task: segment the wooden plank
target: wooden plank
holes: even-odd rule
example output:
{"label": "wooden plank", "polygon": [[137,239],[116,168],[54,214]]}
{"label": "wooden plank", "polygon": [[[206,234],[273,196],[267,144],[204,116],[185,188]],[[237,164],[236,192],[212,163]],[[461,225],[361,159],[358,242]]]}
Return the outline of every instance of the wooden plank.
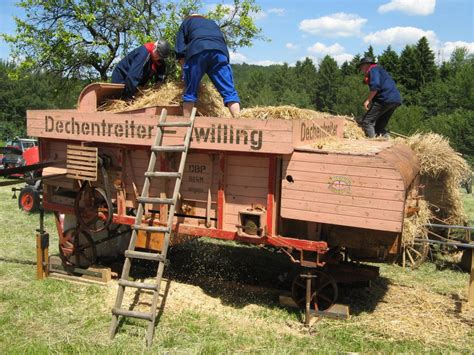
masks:
{"label": "wooden plank", "polygon": [[257,167],[262,168],[268,168],[269,165],[268,158],[264,157],[254,157],[250,156],[234,155],[229,155],[227,159],[228,159],[228,165],[231,166]]}
{"label": "wooden plank", "polygon": [[227,185],[230,186],[238,186],[257,187],[261,187],[263,188],[267,186],[268,182],[268,178],[266,177],[259,177],[243,176],[229,175],[227,178]]}
{"label": "wooden plank", "polygon": [[309,211],[293,209],[289,209],[282,207],[281,210],[281,217],[299,220],[303,220],[322,223],[353,227],[395,232],[401,232],[402,226],[402,222],[388,221],[374,219],[355,217]]}
{"label": "wooden plank", "polygon": [[68,156],[81,156],[95,158],[97,155],[97,147],[95,152],[78,150],[76,148],[75,150],[68,148],[67,151]]}
{"label": "wooden plank", "polygon": [[321,154],[321,153],[298,152],[294,152],[290,157],[286,157],[284,162],[287,164],[290,160],[293,161],[303,162],[322,163],[326,163],[337,162],[337,164],[353,166],[365,167],[384,168],[395,169],[392,165],[378,156],[350,156],[342,154],[330,153]]}
{"label": "wooden plank", "polygon": [[341,205],[324,202],[305,201],[285,199],[282,203],[282,207],[289,209],[292,209],[331,214],[335,214],[343,216],[351,216],[364,218],[377,219],[392,221],[403,221],[403,210],[396,211],[392,211],[375,208]]}
{"label": "wooden plank", "polygon": [[[346,175],[345,177],[349,178],[352,182],[352,186],[364,187],[369,188],[401,191],[405,191],[404,183],[402,179],[386,179],[376,178],[369,176],[358,176]],[[288,172],[282,176],[282,180],[286,180],[288,176],[291,176],[292,180],[298,183],[301,182],[328,183],[338,175],[329,173],[306,171],[291,171],[291,173]]]}
{"label": "wooden plank", "polygon": [[227,176],[235,175],[236,176],[240,176],[261,177],[268,177],[268,168],[251,167],[243,166],[237,166],[233,165],[235,166],[228,166],[227,172]]}
{"label": "wooden plank", "polygon": [[87,172],[92,172],[96,173],[97,169],[97,167],[95,166],[87,166],[74,164],[70,164],[68,161],[67,165],[67,169],[70,170],[75,170]]}
{"label": "wooden plank", "polygon": [[293,200],[291,199],[312,202],[322,202],[330,204],[335,204],[349,206],[354,206],[376,208],[391,211],[402,211],[404,207],[404,201],[394,201],[378,199],[374,199],[365,197],[357,197],[345,195],[340,195],[328,193],[320,193],[304,191],[299,191],[287,189],[282,189],[282,196],[281,200],[282,204],[288,199]]}
{"label": "wooden plank", "polygon": [[339,175],[360,176],[369,176],[378,178],[399,179],[400,175],[398,172],[392,169],[347,166],[340,164],[325,164],[305,162],[297,162],[290,161],[286,170],[286,174],[290,174],[294,171],[310,172],[311,171],[315,172],[330,173]]}
{"label": "wooden plank", "polygon": [[85,163],[91,164],[96,163],[96,157],[93,157],[91,160],[91,157],[74,155],[68,155],[68,160],[73,161]]}
{"label": "wooden plank", "polygon": [[67,146],[68,150],[77,150],[84,151],[97,152],[98,148],[97,147],[93,147],[78,145],[70,145],[68,144]]}
{"label": "wooden plank", "polygon": [[268,191],[269,190],[265,187],[256,187],[240,186],[226,185],[225,189],[227,194],[234,195],[232,196],[253,197],[259,197],[266,198]]}
{"label": "wooden plank", "polygon": [[299,182],[291,183],[283,179],[282,184],[282,190],[293,191],[301,191],[313,193],[319,193],[339,196],[362,197],[380,200],[399,201],[405,201],[405,192],[393,190],[375,189],[348,185],[348,187],[344,190],[336,190],[331,184],[325,183]]}

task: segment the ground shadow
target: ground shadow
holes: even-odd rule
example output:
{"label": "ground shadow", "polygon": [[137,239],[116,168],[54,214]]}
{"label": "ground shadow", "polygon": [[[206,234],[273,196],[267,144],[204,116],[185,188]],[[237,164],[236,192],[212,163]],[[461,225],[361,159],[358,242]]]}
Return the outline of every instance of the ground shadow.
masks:
{"label": "ground shadow", "polygon": [[[234,243],[215,241],[200,238],[179,245],[170,249],[169,254],[170,264],[166,267],[165,277],[175,281],[190,284],[199,287],[209,296],[220,299],[223,304],[238,308],[242,308],[249,304],[256,304],[268,307],[280,307],[278,295],[290,294],[291,284],[298,270],[285,254],[279,253],[276,249],[243,245]],[[372,312],[388,290],[389,280],[385,278],[379,277],[369,285],[365,282],[352,285],[340,285],[340,296],[338,302],[349,305],[351,309],[351,313],[356,315],[362,312]],[[150,262],[140,261],[131,269],[131,276],[138,278],[154,277],[156,272],[156,265]]]}

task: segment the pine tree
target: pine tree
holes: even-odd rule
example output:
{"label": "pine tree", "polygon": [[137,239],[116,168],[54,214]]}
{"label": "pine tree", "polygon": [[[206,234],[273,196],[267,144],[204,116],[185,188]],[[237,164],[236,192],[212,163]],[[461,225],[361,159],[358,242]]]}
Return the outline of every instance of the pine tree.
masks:
{"label": "pine tree", "polygon": [[318,110],[327,111],[332,111],[336,102],[337,89],[341,83],[342,76],[336,61],[330,56],[326,55],[323,59],[320,64],[316,82],[316,106]]}
{"label": "pine tree", "polygon": [[426,37],[422,37],[416,45],[416,55],[419,67],[416,77],[418,88],[419,89],[426,84],[436,79],[437,75],[437,70],[435,62],[435,56],[432,50],[430,49],[428,41]]}
{"label": "pine tree", "polygon": [[369,45],[368,49],[364,53],[364,57],[370,57],[375,59],[374,49],[373,49],[372,45]]}
{"label": "pine tree", "polygon": [[417,80],[419,71],[418,58],[416,47],[411,45],[407,45],[402,51],[400,55],[400,82],[404,85],[406,89],[411,90],[418,90],[420,86],[418,85],[420,84]]}
{"label": "pine tree", "polygon": [[296,87],[296,92],[303,97],[299,104],[294,103],[300,107],[307,107],[307,101],[306,97],[310,99],[310,103],[314,104],[316,99],[316,83],[317,71],[316,67],[313,62],[310,58],[306,58],[303,62],[298,61],[295,66],[292,70],[295,83]]}
{"label": "pine tree", "polygon": [[397,83],[399,80],[399,64],[400,66],[398,54],[392,49],[390,45],[389,45],[378,58],[378,63],[388,71]]}

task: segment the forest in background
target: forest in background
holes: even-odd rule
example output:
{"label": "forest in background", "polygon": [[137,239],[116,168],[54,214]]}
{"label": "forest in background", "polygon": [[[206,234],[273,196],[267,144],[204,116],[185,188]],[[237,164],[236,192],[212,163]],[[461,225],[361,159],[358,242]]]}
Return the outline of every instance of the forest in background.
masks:
{"label": "forest in background", "polygon": [[[233,64],[235,82],[244,107],[289,105],[337,114],[356,116],[363,115],[364,111],[362,104],[367,95],[368,87],[362,83],[363,75],[358,72],[357,65],[362,56],[372,56],[393,76],[403,96],[403,105],[396,110],[389,124],[390,129],[395,132],[408,135],[417,132],[433,131],[447,136],[457,151],[461,152],[474,166],[474,56],[464,48],[459,48],[454,51],[449,61],[438,64],[426,38],[421,38],[416,45],[408,45],[398,54],[390,46],[381,53],[375,53],[370,45],[365,53],[356,55],[351,62],[344,62],[340,67],[332,56],[325,56],[319,63],[315,63],[309,58],[299,61],[294,65],[283,64],[266,67],[246,64]],[[6,62],[0,62],[0,141],[5,141],[16,136],[24,136],[26,131],[25,120],[27,109],[74,108],[81,89],[90,81],[73,78],[66,78],[58,74],[39,72]]]}

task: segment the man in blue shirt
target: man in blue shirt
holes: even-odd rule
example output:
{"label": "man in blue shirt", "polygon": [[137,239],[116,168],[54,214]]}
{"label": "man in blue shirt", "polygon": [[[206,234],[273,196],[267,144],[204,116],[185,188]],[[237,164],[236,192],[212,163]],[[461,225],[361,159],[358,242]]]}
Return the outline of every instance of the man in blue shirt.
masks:
{"label": "man in blue shirt", "polygon": [[364,103],[364,106],[367,112],[358,123],[363,129],[367,137],[372,138],[376,136],[380,136],[389,137],[389,133],[386,129],[388,122],[396,108],[400,105],[402,101],[400,93],[397,88],[394,81],[388,72],[382,67],[377,65],[373,59],[369,57],[364,57],[359,64],[359,70],[365,74],[364,83],[368,85],[370,91],[368,96]]}
{"label": "man in blue shirt", "polygon": [[182,66],[183,76],[185,84],[185,88],[183,96],[183,112],[185,116],[190,116],[194,104],[197,100],[198,88],[202,78],[206,73],[223,98],[225,104],[234,118],[240,114],[240,100],[234,85],[232,71],[229,62],[229,54],[223,33],[215,22],[198,15],[191,15],[184,20],[179,29],[177,36],[175,49],[177,58]]}
{"label": "man in blue shirt", "polygon": [[132,51],[117,64],[112,73],[112,83],[126,84],[122,96],[125,99],[131,99],[136,93],[138,86],[145,85],[148,81],[152,80],[156,82],[163,82],[165,77],[166,67],[164,59],[168,57],[171,49],[169,43],[164,40],[146,43]]}

